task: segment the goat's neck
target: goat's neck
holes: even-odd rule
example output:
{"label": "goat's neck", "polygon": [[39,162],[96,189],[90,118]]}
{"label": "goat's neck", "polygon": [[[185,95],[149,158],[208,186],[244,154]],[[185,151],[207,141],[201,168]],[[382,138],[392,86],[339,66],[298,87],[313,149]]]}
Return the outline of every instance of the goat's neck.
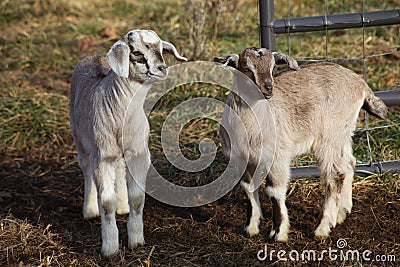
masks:
{"label": "goat's neck", "polygon": [[129,78],[121,78],[114,74],[114,85],[115,91],[111,93],[111,97],[115,99],[120,105],[125,106],[129,105],[131,101],[135,101],[135,107],[142,108],[148,92],[152,84],[141,83]]}

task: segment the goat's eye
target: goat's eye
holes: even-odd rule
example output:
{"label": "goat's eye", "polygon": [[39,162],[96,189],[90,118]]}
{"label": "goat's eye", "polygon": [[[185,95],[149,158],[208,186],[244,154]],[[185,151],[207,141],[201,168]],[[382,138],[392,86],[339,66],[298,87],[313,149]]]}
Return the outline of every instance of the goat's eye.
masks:
{"label": "goat's eye", "polygon": [[258,53],[258,57],[262,57],[263,56],[263,52],[261,51],[257,51]]}
{"label": "goat's eye", "polygon": [[135,56],[139,57],[140,56],[144,56],[142,55],[144,54],[139,51],[134,51],[131,53]]}

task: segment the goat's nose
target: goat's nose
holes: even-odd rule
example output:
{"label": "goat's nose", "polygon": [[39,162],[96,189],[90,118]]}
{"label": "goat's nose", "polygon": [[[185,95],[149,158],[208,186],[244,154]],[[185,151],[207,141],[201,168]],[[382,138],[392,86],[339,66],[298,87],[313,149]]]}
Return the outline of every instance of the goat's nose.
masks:
{"label": "goat's nose", "polygon": [[267,92],[272,92],[273,88],[273,86],[268,84],[267,83],[264,87]]}
{"label": "goat's nose", "polygon": [[158,70],[163,72],[164,71],[167,69],[167,65],[164,63],[160,64],[158,64],[157,67]]}
{"label": "goat's nose", "polygon": [[262,93],[266,99],[270,99],[268,98],[272,97],[273,90],[273,86],[268,84],[265,84],[264,86],[264,90],[262,90]]}

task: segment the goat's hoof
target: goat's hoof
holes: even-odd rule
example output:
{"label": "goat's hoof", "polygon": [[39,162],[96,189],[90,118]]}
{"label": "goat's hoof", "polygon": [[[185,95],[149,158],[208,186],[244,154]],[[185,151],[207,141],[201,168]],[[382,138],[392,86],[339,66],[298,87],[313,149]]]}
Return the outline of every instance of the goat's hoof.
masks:
{"label": "goat's hoof", "polygon": [[345,210],[341,210],[338,212],[337,219],[337,224],[341,224],[345,221],[347,214]]}
{"label": "goat's hoof", "polygon": [[129,237],[128,243],[128,247],[132,249],[137,247],[140,246],[144,245],[145,242],[144,239],[143,235],[138,235],[134,237]]}
{"label": "goat's hoof", "polygon": [[83,215],[84,219],[89,219],[99,217],[100,215],[98,208],[84,207],[83,210]]}
{"label": "goat's hoof", "polygon": [[250,225],[245,227],[244,231],[246,235],[246,236],[251,237],[255,236],[259,234],[259,228],[258,226]]}
{"label": "goat's hoof", "polygon": [[276,230],[271,230],[270,235],[269,233],[269,237],[271,240],[275,240],[277,242],[281,242],[283,243],[288,241],[288,234],[282,233],[278,233],[278,234],[274,231]]}
{"label": "goat's hoof", "polygon": [[108,257],[113,255],[117,253],[119,248],[118,245],[118,243],[116,244],[109,242],[111,243],[103,243],[102,246],[101,252],[103,256]]}
{"label": "goat's hoof", "polygon": [[133,249],[137,247],[142,246],[145,244],[144,239],[143,242],[137,242],[129,243],[128,246],[130,249]]}
{"label": "goat's hoof", "polygon": [[330,232],[330,229],[329,228],[319,227],[315,230],[315,234],[314,232],[316,238],[319,239],[325,239],[329,236]]}
{"label": "goat's hoof", "polygon": [[275,240],[275,230],[271,230],[270,234],[269,235],[269,239],[274,240]]}
{"label": "goat's hoof", "polygon": [[117,214],[121,215],[125,214],[129,214],[130,209],[129,206],[123,207],[118,206],[117,210]]}
{"label": "goat's hoof", "polygon": [[351,202],[346,206],[344,206],[340,208],[337,216],[337,221],[336,219],[337,224],[342,224],[345,220],[347,216],[347,214],[351,214],[352,204]]}

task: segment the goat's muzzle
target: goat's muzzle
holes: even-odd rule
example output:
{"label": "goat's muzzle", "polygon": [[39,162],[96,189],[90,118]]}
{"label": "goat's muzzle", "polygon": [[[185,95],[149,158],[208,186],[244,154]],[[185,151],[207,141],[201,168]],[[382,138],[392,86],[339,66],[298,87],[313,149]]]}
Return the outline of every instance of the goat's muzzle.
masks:
{"label": "goat's muzzle", "polygon": [[152,78],[158,80],[164,80],[166,79],[168,74],[167,65],[164,63],[159,63],[161,64],[157,64],[154,69],[149,72],[150,78]]}
{"label": "goat's muzzle", "polygon": [[261,90],[262,93],[265,98],[268,99],[272,97],[273,93],[273,87],[274,86],[265,84]]}

